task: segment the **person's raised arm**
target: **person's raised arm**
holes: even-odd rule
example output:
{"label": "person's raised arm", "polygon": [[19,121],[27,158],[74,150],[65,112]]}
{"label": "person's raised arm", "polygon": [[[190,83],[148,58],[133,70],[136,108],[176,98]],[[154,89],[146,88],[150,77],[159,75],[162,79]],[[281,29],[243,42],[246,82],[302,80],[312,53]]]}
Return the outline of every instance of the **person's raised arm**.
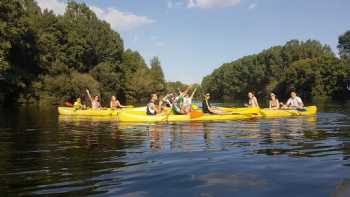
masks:
{"label": "person's raised arm", "polygon": [[195,89],[192,93],[190,99],[192,100],[196,92],[197,88],[195,88]]}
{"label": "person's raised arm", "polygon": [[90,99],[90,100],[92,104],[93,100],[88,89],[86,89],[87,94],[89,99]]}

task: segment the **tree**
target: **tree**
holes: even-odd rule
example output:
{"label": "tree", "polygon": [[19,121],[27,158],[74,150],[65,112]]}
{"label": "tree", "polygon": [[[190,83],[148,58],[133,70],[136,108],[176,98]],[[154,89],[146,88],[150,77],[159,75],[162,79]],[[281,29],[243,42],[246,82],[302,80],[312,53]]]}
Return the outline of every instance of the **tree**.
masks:
{"label": "tree", "polygon": [[292,89],[296,89],[304,98],[323,97],[343,95],[345,90],[344,85],[349,69],[345,67],[345,61],[340,61],[333,53],[328,45],[323,45],[317,41],[313,40],[301,41],[295,40],[291,40],[283,46],[276,46],[263,51],[259,54],[247,56],[232,62],[224,64],[203,79],[202,84],[203,90],[212,94],[212,97],[217,99],[224,98],[245,98],[248,91],[255,91],[259,97],[266,97],[270,92],[274,92],[282,99],[287,97]]}
{"label": "tree", "polygon": [[121,73],[116,71],[120,70],[119,69],[119,65],[117,65],[111,62],[103,62],[98,65],[91,70],[90,73],[93,78],[100,83],[101,89],[102,87],[101,94],[102,92],[101,97],[106,100],[109,100],[111,96],[115,95],[113,96],[119,95],[117,94],[121,92],[121,82],[120,84],[121,78]]}
{"label": "tree", "polygon": [[344,34],[339,37],[338,42],[338,47],[340,56],[345,59],[350,59],[350,31],[345,32]]}
{"label": "tree", "polygon": [[158,57],[153,57],[150,62],[150,75],[152,79],[151,88],[152,86],[152,91],[155,93],[160,94],[164,93],[166,89],[166,85],[163,72],[161,66],[161,64]]}

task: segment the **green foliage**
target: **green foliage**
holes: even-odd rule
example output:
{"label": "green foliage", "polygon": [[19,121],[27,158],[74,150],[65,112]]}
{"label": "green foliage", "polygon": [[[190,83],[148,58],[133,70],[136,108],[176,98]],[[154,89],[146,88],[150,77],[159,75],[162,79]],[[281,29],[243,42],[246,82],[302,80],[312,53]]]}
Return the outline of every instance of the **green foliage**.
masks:
{"label": "green foliage", "polygon": [[100,85],[103,89],[102,94],[102,98],[108,99],[113,95],[117,95],[120,91],[121,93],[121,85],[120,83],[121,73],[117,71],[119,70],[119,66],[110,62],[103,62],[105,63],[101,63],[95,67],[90,71],[91,76],[97,81],[101,84]]}
{"label": "green foliage", "polygon": [[85,96],[85,89],[89,88],[92,93],[101,95],[103,100],[108,101],[111,95],[117,95],[123,101],[136,101],[145,100],[153,92],[161,93],[165,88],[165,80],[160,66],[160,60],[152,61],[151,69],[147,66],[139,53],[128,49],[124,51],[123,42],[119,34],[111,29],[110,24],[97,18],[96,14],[85,4],[69,0],[66,11],[63,16],[57,16],[51,11],[45,10],[41,11],[34,0],[5,0],[0,2],[0,79],[1,97],[11,101],[19,98],[28,99],[45,99],[49,97],[61,101],[79,96]]}
{"label": "green foliage", "polygon": [[92,95],[100,95],[100,85],[91,75],[87,74],[83,74],[76,71],[71,72],[73,73],[58,74],[60,75],[52,76],[46,75],[42,77],[42,83],[36,84],[36,88],[40,88],[41,92],[40,96],[46,95],[57,98],[60,101],[71,100],[77,97],[84,97],[86,88],[88,88]]}
{"label": "green foliage", "polygon": [[283,46],[278,46],[265,50],[258,54],[244,57],[233,62],[224,64],[210,75],[205,77],[202,82],[203,91],[209,92],[216,98],[245,98],[248,91],[255,91],[261,97],[265,97],[271,92],[275,92],[282,98],[286,98],[291,90],[294,89],[299,92],[305,98],[324,97],[340,95],[345,92],[345,82],[349,73],[349,69],[344,62],[338,59],[327,45],[323,45],[317,41],[309,40],[304,42],[293,40],[288,42]]}
{"label": "green foliage", "polygon": [[339,37],[338,41],[338,45],[339,53],[342,58],[349,59],[350,61],[350,31],[345,32],[344,34]]}
{"label": "green foliage", "polygon": [[150,75],[153,80],[152,85],[151,83],[152,91],[153,92],[159,94],[160,94],[164,93],[166,89],[166,85],[164,77],[164,74],[162,70],[160,62],[158,57],[155,57],[151,59],[150,66],[151,66],[150,71]]}

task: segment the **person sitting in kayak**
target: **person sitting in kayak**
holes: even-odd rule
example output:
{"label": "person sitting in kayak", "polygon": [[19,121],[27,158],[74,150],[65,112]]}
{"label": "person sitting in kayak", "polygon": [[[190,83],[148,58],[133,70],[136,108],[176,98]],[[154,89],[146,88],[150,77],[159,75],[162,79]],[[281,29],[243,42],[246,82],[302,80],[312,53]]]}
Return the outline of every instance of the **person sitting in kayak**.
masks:
{"label": "person sitting in kayak", "polygon": [[295,91],[292,91],[291,93],[291,97],[290,97],[285,105],[283,105],[283,109],[304,109],[304,105],[302,99],[298,96],[297,95]]}
{"label": "person sitting in kayak", "polygon": [[121,105],[118,99],[114,96],[112,96],[111,98],[110,105],[111,110],[112,109],[125,108],[126,106]]}
{"label": "person sitting in kayak", "polygon": [[210,97],[210,94],[208,93],[207,92],[204,96],[204,98],[202,102],[202,109],[203,113],[210,114],[220,114],[222,115],[226,113],[222,111],[218,109],[217,109],[214,107],[212,107],[209,101]]}
{"label": "person sitting in kayak", "polygon": [[280,104],[278,99],[277,99],[275,94],[273,93],[270,94],[269,107],[271,109],[278,109],[280,108]]}
{"label": "person sitting in kayak", "polygon": [[155,103],[157,102],[158,98],[156,94],[152,94],[151,97],[150,101],[149,102],[146,107],[146,114],[149,115],[157,115],[159,111],[158,110]]}
{"label": "person sitting in kayak", "polygon": [[181,90],[179,95],[175,100],[175,101],[172,106],[172,111],[173,109],[174,114],[181,115],[187,114],[187,113],[184,109],[184,104],[185,96],[188,92],[191,87],[192,86],[188,86],[182,93]]}
{"label": "person sitting in kayak", "polygon": [[101,109],[102,108],[99,100],[99,96],[96,95],[94,98],[92,98],[88,89],[86,89],[86,91],[91,102],[92,109],[97,110],[97,109]]}
{"label": "person sitting in kayak", "polygon": [[83,106],[81,102],[81,98],[79,96],[74,103],[73,106],[74,110],[79,110],[83,108]]}
{"label": "person sitting in kayak", "polygon": [[248,107],[257,108],[259,108],[259,105],[256,97],[253,92],[249,92],[248,95],[248,100],[249,98],[248,102],[249,103],[245,105]]}
{"label": "person sitting in kayak", "polygon": [[197,87],[192,93],[190,97],[187,93],[186,96],[185,94],[183,106],[183,110],[186,114],[191,112],[192,106],[192,100],[197,89]]}
{"label": "person sitting in kayak", "polygon": [[174,95],[171,93],[167,94],[166,96],[162,97],[161,96],[159,100],[158,109],[160,109],[162,111],[166,108],[172,108],[172,101],[171,103],[170,98]]}

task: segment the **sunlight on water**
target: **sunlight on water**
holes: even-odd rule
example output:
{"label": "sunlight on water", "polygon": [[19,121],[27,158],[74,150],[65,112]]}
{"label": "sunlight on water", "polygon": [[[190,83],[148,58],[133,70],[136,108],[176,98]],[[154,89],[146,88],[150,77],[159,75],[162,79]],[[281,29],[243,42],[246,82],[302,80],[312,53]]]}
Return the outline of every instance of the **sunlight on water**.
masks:
{"label": "sunlight on water", "polygon": [[94,117],[76,118],[64,116],[57,116],[54,110],[43,111],[37,108],[26,108],[15,111],[2,113],[0,132],[0,192],[13,196],[59,196],[63,194],[73,196],[165,196],[189,195],[194,196],[230,196],[234,195],[267,196],[326,196],[342,194],[349,192],[350,164],[350,120],[346,111],[339,111],[339,105],[319,112],[317,116],[267,119],[255,119],[242,121],[166,123],[158,124],[127,124],[117,122],[115,118],[102,118]]}

